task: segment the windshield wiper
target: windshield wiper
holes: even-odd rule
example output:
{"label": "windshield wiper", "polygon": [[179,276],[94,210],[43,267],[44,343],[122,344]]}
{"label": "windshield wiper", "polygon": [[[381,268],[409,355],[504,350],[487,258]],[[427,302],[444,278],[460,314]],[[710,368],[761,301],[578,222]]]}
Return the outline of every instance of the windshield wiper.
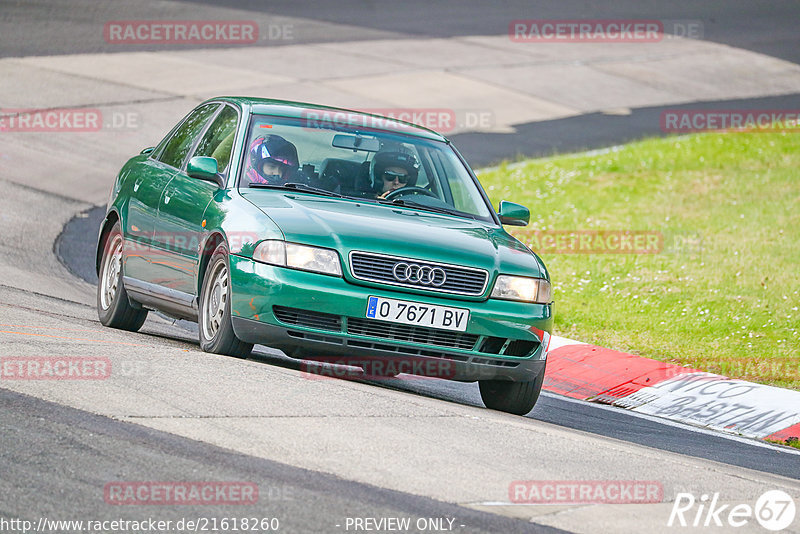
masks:
{"label": "windshield wiper", "polygon": [[304,192],[339,198],[346,198],[344,195],[323,189],[311,186],[303,183],[291,182],[284,184],[268,184],[255,182],[251,182],[248,187],[279,189],[292,189]]}
{"label": "windshield wiper", "polygon": [[396,205],[404,207],[410,207],[433,212],[469,218],[475,219],[477,218],[472,215],[458,210],[426,205],[411,201],[411,202],[400,199],[389,200],[383,199],[377,199],[379,203],[390,205]]}

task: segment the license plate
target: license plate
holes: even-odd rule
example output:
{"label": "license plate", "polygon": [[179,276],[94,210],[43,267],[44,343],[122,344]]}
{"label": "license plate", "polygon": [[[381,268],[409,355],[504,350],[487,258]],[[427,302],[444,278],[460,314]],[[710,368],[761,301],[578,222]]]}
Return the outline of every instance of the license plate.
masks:
{"label": "license plate", "polygon": [[370,296],[368,302],[366,317],[381,320],[419,326],[459,331],[465,331],[469,318],[469,310],[465,309],[418,303],[414,302]]}

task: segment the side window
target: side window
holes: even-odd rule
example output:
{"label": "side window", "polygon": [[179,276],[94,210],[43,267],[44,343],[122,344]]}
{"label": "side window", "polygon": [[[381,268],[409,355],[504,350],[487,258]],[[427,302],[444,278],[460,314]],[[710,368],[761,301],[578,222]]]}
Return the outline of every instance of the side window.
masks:
{"label": "side window", "polygon": [[176,168],[181,168],[192,146],[193,142],[210,117],[215,112],[219,105],[217,104],[210,104],[200,108],[192,113],[174,133],[165,146],[158,159],[162,162]]}
{"label": "side window", "polygon": [[225,106],[223,110],[219,113],[201,140],[193,156],[208,156],[217,159],[219,172],[224,173],[227,171],[231,156],[238,118],[237,112],[231,106]]}

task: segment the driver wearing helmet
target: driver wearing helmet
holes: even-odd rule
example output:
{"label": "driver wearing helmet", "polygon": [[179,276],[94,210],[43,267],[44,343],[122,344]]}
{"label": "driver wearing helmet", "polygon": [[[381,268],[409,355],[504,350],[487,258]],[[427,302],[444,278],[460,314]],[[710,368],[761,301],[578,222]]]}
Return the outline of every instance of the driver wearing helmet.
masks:
{"label": "driver wearing helmet", "polygon": [[281,185],[291,181],[293,176],[297,173],[299,162],[296,147],[279,135],[269,135],[256,138],[251,144],[249,151],[249,164],[246,175],[251,183],[275,184]]}
{"label": "driver wearing helmet", "polygon": [[376,198],[385,198],[391,192],[404,187],[413,187],[416,183],[418,175],[419,164],[415,156],[408,153],[395,151],[377,153],[373,159],[371,172],[373,189],[376,193]]}

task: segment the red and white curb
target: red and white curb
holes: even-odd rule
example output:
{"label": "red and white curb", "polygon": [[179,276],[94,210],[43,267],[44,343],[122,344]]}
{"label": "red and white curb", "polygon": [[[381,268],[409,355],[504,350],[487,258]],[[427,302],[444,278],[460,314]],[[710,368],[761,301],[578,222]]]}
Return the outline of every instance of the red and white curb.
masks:
{"label": "red and white curb", "polygon": [[547,368],[543,388],[548,391],[573,398],[617,406],[641,413],[748,437],[784,441],[791,437],[800,438],[800,392],[726,377],[575,341],[552,335],[549,347]]}

